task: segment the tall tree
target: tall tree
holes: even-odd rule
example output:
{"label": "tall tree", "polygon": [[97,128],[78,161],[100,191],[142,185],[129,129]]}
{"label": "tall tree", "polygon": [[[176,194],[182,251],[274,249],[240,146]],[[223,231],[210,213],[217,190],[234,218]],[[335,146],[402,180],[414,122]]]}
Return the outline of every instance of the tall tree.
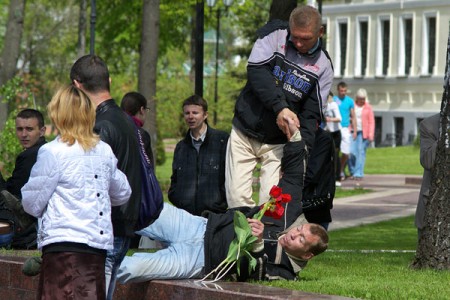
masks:
{"label": "tall tree", "polygon": [[423,231],[419,238],[415,260],[412,266],[416,268],[429,268],[441,270],[450,269],[450,181],[449,177],[450,171],[450,89],[450,29],[449,34],[447,50],[447,61],[445,79],[445,87],[442,99],[440,114],[440,135],[436,152],[435,165],[432,171],[431,176],[430,200],[425,205],[425,225]]}
{"label": "tall tree", "polygon": [[160,14],[159,5],[159,0],[143,0],[143,9],[142,26],[140,52],[138,79],[138,90],[147,98],[147,106],[150,110],[146,119],[145,127],[150,133],[152,144],[153,157],[156,157],[157,128],[156,125],[156,105],[155,101],[156,89],[157,65],[158,53],[159,27]]}
{"label": "tall tree", "polygon": [[[14,77],[19,56],[21,39],[23,30],[25,7],[25,0],[11,0],[9,7],[9,15],[4,42],[4,46],[0,58],[0,87],[9,80]],[[1,101],[1,95],[0,97],[0,130],[2,130],[6,121],[8,114],[8,104]]]}

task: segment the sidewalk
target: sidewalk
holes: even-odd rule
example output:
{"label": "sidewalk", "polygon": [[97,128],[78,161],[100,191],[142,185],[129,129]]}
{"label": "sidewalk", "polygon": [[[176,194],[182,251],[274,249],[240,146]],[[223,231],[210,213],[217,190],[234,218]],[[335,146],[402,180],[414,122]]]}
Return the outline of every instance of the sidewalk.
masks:
{"label": "sidewalk", "polygon": [[[333,202],[333,208],[331,211],[333,221],[330,225],[329,230],[334,230],[349,227],[354,227],[359,225],[372,223],[415,214],[416,207],[420,188],[420,184],[422,176],[410,175],[366,175],[363,181],[360,181],[360,187],[373,190],[375,192],[361,195],[343,198],[335,198]],[[342,188],[352,188],[356,187],[356,181],[348,179],[342,182]]]}

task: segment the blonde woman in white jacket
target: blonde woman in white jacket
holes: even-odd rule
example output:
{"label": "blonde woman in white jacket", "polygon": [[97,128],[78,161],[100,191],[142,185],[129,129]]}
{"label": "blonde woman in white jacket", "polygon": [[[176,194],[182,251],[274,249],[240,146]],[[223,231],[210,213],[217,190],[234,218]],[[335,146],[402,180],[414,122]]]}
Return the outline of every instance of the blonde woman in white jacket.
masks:
{"label": "blonde woman in white jacket", "polygon": [[38,295],[38,299],[62,299],[67,297],[77,299],[105,299],[105,264],[106,250],[113,248],[113,235],[111,219],[111,206],[122,205],[130,198],[131,190],[125,175],[116,166],[118,162],[109,145],[101,141],[93,131],[95,119],[95,108],[87,96],[80,90],[72,86],[58,90],[47,107],[49,117],[60,134],[54,140],[39,149],[37,161],[32,169],[29,181],[22,189],[24,211],[39,218],[38,248],[42,250],[42,261]]}

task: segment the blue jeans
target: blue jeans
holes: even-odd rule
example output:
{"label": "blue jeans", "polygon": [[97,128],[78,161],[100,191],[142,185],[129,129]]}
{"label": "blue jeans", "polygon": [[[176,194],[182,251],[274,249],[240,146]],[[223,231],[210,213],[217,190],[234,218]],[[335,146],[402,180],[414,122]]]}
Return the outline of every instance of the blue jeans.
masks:
{"label": "blue jeans", "polygon": [[351,172],[352,176],[361,178],[364,177],[364,169],[366,157],[366,151],[370,143],[368,139],[363,139],[362,131],[358,131],[356,139],[352,141],[351,148],[351,152],[348,163],[350,174]]}
{"label": "blue jeans", "polygon": [[207,219],[199,216],[195,216],[183,210],[166,203],[164,203],[163,209],[158,219],[151,225],[136,233],[164,243],[168,247],[153,253],[135,253],[134,255],[125,257],[118,271],[117,279],[121,283],[146,281],[156,279],[176,279],[199,278],[201,277],[204,265],[204,238],[206,227]]}
{"label": "blue jeans", "polygon": [[114,237],[114,247],[112,250],[108,250],[105,265],[105,275],[107,296],[106,299],[111,300],[113,299],[113,294],[115,289],[117,278],[117,272],[122,261],[128,251],[131,239],[128,237]]}

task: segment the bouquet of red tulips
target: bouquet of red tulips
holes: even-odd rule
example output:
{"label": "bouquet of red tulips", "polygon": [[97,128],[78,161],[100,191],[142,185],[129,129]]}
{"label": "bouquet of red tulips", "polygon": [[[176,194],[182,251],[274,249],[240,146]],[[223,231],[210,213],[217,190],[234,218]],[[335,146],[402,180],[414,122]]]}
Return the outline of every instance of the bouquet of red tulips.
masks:
{"label": "bouquet of red tulips", "polygon": [[[206,283],[205,279],[209,277],[213,273],[217,272],[215,279],[207,282],[214,282],[220,280],[235,264],[237,269],[237,273],[240,274],[240,262],[242,257],[246,257],[249,261],[249,273],[255,269],[257,262],[255,258],[251,254],[252,245],[258,238],[252,235],[252,230],[244,214],[239,211],[235,211],[233,222],[236,235],[235,239],[230,244],[227,256],[219,265],[219,266],[206,275],[201,281]],[[291,195],[282,193],[282,189],[277,186],[273,186],[269,194],[271,197],[268,202],[265,203],[260,206],[260,210],[252,217],[260,221],[263,215],[279,219],[284,215],[284,208],[282,203],[287,203],[291,201]]]}

